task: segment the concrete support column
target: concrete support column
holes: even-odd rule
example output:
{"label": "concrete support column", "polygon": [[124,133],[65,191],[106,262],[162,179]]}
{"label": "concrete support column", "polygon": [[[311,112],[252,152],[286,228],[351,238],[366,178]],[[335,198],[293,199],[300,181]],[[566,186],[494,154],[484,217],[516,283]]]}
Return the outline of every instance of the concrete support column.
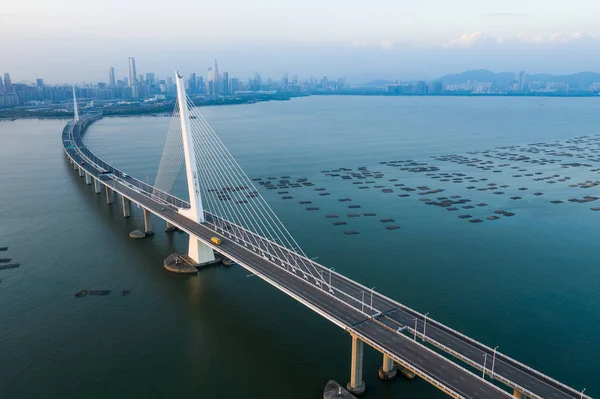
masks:
{"label": "concrete support column", "polygon": [[397,370],[392,359],[385,353],[383,356],[383,363],[378,372],[379,377],[383,380],[389,380],[395,378],[397,374]]}
{"label": "concrete support column", "polygon": [[351,373],[350,380],[346,387],[349,392],[355,395],[361,395],[365,390],[365,384],[362,378],[363,358],[363,353],[364,345],[362,340],[355,335],[351,335],[352,339]]}
{"label": "concrete support column", "polygon": [[130,217],[131,213],[131,201],[127,198],[123,196],[122,197],[122,203],[123,217],[126,218]]}
{"label": "concrete support column", "polygon": [[91,185],[92,183],[92,176],[88,173],[86,173],[85,176],[85,181],[87,185]]}
{"label": "concrete support column", "polygon": [[144,233],[147,235],[152,235],[153,233],[152,227],[151,212],[145,209],[143,209],[144,223]]}
{"label": "concrete support column", "polygon": [[78,168],[78,164],[75,162],[73,162],[73,166],[74,170],[77,170]]}
{"label": "concrete support column", "polygon": [[106,187],[106,196],[107,204],[111,204],[114,203],[114,191],[110,188],[107,185]]}
{"label": "concrete support column", "polygon": [[172,232],[176,231],[177,229],[176,227],[167,221],[166,224],[165,228],[165,232],[169,233]]}
{"label": "concrete support column", "polygon": [[520,392],[515,389],[513,393],[513,397],[521,399],[524,398],[524,395]]}
{"label": "concrete support column", "polygon": [[101,186],[100,181],[94,178],[94,191],[96,194],[100,194],[101,192]]}
{"label": "concrete support column", "polygon": [[81,167],[79,167],[79,176],[82,177],[84,176],[85,172],[83,168]]}

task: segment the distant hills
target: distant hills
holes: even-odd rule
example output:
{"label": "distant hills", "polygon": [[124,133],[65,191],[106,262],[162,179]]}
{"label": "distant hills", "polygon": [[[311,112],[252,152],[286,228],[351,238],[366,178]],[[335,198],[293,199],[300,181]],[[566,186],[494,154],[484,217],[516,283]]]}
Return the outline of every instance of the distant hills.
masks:
{"label": "distant hills", "polygon": [[[509,86],[514,82],[515,76],[515,72],[500,72],[498,73],[487,70],[473,70],[455,74],[449,74],[441,77],[437,80],[442,81],[445,85],[452,84],[458,84],[465,83],[469,81],[486,82],[490,82],[500,86]],[[525,82],[563,82],[568,83],[571,89],[578,89],[587,90],[592,83],[596,82],[600,82],[600,73],[592,72],[581,72],[579,73],[564,75],[554,75],[541,73],[539,74],[525,74]]]}
{"label": "distant hills", "polygon": [[[511,86],[514,82],[516,72],[494,72],[483,69],[479,69],[453,74],[447,74],[433,81],[441,81],[446,85],[461,84],[470,81],[475,81],[481,83],[486,82],[490,82],[497,86]],[[587,90],[593,82],[600,82],[600,73],[594,72],[581,72],[579,73],[564,75],[553,75],[544,73],[534,74],[525,74],[525,81],[526,83],[535,82],[563,82],[568,83],[570,89],[576,89]],[[367,87],[383,87],[389,84],[397,83],[395,81],[382,79],[378,79],[364,84]]]}

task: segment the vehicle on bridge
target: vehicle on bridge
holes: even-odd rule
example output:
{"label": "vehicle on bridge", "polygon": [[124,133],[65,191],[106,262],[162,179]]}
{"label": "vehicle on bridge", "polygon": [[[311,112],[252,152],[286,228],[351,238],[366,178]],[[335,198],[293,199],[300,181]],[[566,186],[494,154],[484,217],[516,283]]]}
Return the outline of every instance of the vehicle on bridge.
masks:
{"label": "vehicle on bridge", "polygon": [[211,241],[215,244],[217,245],[221,245],[221,239],[217,237],[213,237],[215,236],[211,237]]}

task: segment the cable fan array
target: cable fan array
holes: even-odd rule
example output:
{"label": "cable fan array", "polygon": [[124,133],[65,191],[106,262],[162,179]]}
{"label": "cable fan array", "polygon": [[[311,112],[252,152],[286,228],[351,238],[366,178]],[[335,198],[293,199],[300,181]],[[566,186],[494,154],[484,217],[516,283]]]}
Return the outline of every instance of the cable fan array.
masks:
{"label": "cable fan array", "polygon": [[[288,267],[296,273],[301,272],[305,278],[312,278],[316,283],[325,282],[322,274],[309,259],[243,170],[189,97],[185,96],[188,112],[187,129],[192,137],[200,183],[200,192],[207,222],[224,233],[232,234],[250,244],[257,253],[271,258]],[[154,188],[170,194],[184,160],[183,140],[178,101],[171,119],[163,153],[161,159]]]}

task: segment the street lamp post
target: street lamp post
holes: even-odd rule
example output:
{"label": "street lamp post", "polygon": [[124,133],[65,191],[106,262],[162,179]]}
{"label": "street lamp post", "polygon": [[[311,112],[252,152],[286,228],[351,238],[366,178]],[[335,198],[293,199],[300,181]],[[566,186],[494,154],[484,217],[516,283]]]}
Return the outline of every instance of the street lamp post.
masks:
{"label": "street lamp post", "polygon": [[429,313],[428,311],[424,316],[424,328],[423,337],[423,341],[425,341],[426,337],[426,329],[427,321],[427,317]]}
{"label": "street lamp post", "polygon": [[360,292],[362,292],[361,310],[364,314],[364,299],[365,301],[364,294],[365,294],[364,290]]}
{"label": "street lamp post", "polygon": [[483,369],[482,378],[483,379],[485,379],[485,370],[487,358],[487,353],[484,353]]}
{"label": "street lamp post", "polygon": [[414,335],[414,341],[416,341],[417,333],[417,318],[415,318],[415,322]]}
{"label": "street lamp post", "polygon": [[581,393],[581,397],[579,398],[583,399],[584,395],[584,390],[585,392],[586,388],[584,388]]}
{"label": "street lamp post", "polygon": [[496,346],[494,349],[493,358],[491,374],[493,378],[494,375],[495,362],[496,354],[497,350],[499,346]]}
{"label": "street lamp post", "polygon": [[373,291],[375,287],[372,287],[371,290],[371,302],[370,306],[372,312],[373,309]]}

